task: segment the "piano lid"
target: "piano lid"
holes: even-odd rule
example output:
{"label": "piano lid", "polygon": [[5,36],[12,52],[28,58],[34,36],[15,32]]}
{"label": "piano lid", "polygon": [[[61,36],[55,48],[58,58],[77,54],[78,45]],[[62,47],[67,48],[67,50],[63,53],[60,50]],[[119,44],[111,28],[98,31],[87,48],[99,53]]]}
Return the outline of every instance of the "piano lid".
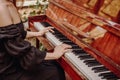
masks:
{"label": "piano lid", "polygon": [[87,9],[91,12],[100,16],[104,17],[109,20],[111,20],[115,22],[120,23],[120,0],[73,0],[73,2],[80,6],[82,6]]}
{"label": "piano lid", "polygon": [[[56,24],[57,24],[66,31],[73,35],[81,42],[85,44],[97,54],[93,54],[95,55],[93,56],[98,55],[109,63],[111,64],[118,69],[118,72],[120,72],[120,57],[119,59],[120,51],[120,24],[117,23],[110,20],[108,19],[110,18],[102,17],[100,16],[100,12],[105,12],[103,11],[107,12],[107,6],[105,11],[105,9],[101,10],[103,8],[101,7],[100,7],[98,12],[96,13],[90,10],[93,10],[93,6],[96,5],[97,1],[105,1],[105,0],[50,0],[50,3],[47,10],[46,11],[46,16],[52,21]],[[114,17],[115,16],[119,14],[120,11],[118,10],[114,11],[116,12],[115,15],[112,14],[111,15],[109,11],[108,14]],[[118,1],[120,0],[111,0],[108,2],[113,4],[117,3],[116,1],[120,2]],[[81,2],[80,1],[85,4],[76,5],[76,1],[77,2]],[[88,9],[89,7],[87,9],[86,5],[92,6],[92,8]],[[119,5],[117,5],[119,9],[120,9]],[[107,1],[109,1],[110,0],[106,0]],[[102,4],[103,4],[103,2],[101,2]],[[112,13],[114,12],[110,12]],[[80,3],[77,3],[78,4]]]}

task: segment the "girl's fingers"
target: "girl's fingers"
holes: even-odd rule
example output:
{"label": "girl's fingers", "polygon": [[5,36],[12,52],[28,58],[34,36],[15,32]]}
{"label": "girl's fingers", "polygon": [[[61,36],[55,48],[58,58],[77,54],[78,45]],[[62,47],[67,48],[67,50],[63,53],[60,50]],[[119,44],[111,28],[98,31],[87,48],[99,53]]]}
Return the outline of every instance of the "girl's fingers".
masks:
{"label": "girl's fingers", "polygon": [[55,32],[51,29],[54,29],[54,27],[48,27],[44,29],[48,31],[46,32],[50,31],[51,32]]}
{"label": "girl's fingers", "polygon": [[62,44],[61,46],[65,48],[72,48],[72,46],[67,44]]}
{"label": "girl's fingers", "polygon": [[51,29],[50,28],[50,32],[54,33],[55,32]]}

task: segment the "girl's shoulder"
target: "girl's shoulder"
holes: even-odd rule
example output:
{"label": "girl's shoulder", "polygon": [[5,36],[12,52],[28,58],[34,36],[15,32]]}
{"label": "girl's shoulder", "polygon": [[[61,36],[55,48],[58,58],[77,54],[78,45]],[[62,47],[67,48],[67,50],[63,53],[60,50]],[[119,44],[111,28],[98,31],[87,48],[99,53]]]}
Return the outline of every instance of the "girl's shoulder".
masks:
{"label": "girl's shoulder", "polygon": [[9,6],[14,6],[14,4],[10,2],[6,2],[8,3],[0,3],[0,9],[7,8]]}

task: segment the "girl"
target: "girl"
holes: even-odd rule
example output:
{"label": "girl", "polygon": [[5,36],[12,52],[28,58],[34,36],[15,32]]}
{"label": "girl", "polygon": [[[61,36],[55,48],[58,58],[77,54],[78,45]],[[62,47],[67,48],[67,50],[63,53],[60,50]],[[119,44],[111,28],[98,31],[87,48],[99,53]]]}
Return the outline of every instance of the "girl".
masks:
{"label": "girl", "polygon": [[16,8],[13,3],[15,3],[14,1],[8,0],[0,0],[0,80],[65,80],[64,72],[60,65],[54,60],[59,58],[72,46],[65,44],[63,44],[59,46],[55,47],[53,53],[44,52],[40,51],[34,47],[28,42],[24,40],[27,37],[35,37],[44,35],[47,31],[51,31],[52,28],[50,27],[46,28],[42,31],[38,32],[28,32],[24,30],[24,27],[19,15]]}

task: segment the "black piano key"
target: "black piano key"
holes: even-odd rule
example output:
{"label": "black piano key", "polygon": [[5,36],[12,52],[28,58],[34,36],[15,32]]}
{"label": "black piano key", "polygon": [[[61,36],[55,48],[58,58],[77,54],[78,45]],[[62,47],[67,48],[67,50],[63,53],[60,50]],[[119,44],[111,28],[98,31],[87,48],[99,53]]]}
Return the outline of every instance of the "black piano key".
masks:
{"label": "black piano key", "polygon": [[65,38],[67,38],[63,35],[59,34],[56,34],[54,35],[58,38],[62,38],[60,37]]}
{"label": "black piano key", "polygon": [[[77,57],[79,58],[80,57],[90,55],[86,53],[80,53],[79,54],[81,55]],[[73,53],[74,53],[74,52],[73,51]]]}
{"label": "black piano key", "polygon": [[108,80],[120,80],[119,78],[111,78],[109,79],[105,79]]}
{"label": "black piano key", "polygon": [[[71,45],[72,47],[72,49],[79,49],[81,48],[77,45]],[[82,49],[81,52],[83,51]],[[85,52],[85,51],[84,50],[84,52]]]}
{"label": "black piano key", "polygon": [[77,52],[72,51],[74,55],[75,54],[76,56],[87,55],[87,53]]}
{"label": "black piano key", "polygon": [[51,33],[54,35],[61,34],[60,32],[53,30],[55,32]]}
{"label": "black piano key", "polygon": [[59,38],[60,41],[69,41],[69,39],[65,38]]}
{"label": "black piano key", "polygon": [[84,63],[89,64],[96,63],[100,63],[98,61],[94,60],[85,60]]}
{"label": "black piano key", "polygon": [[101,65],[100,63],[96,62],[92,63],[89,63],[85,64],[89,66],[88,67],[98,66]]}
{"label": "black piano key", "polygon": [[78,55],[87,55],[87,53],[80,48],[75,48],[77,49],[72,49],[73,54]]}
{"label": "black piano key", "polygon": [[77,51],[77,50],[81,52],[86,52],[81,48],[77,48],[73,49],[73,51]]}
{"label": "black piano key", "polygon": [[55,32],[51,34],[54,34],[52,35],[61,34],[62,36],[62,33],[58,31],[58,30],[54,28],[55,29],[51,29]]}
{"label": "black piano key", "polygon": [[73,45],[74,45],[76,44],[70,41],[63,41],[63,43],[68,44],[72,46]]}
{"label": "black piano key", "polygon": [[87,54],[84,50],[80,49],[73,49],[73,51],[71,52],[78,53],[83,53]]}
{"label": "black piano key", "polygon": [[[107,78],[105,79],[110,79],[114,78],[115,79],[119,79],[114,73],[110,72],[105,72],[107,73],[100,73],[98,76],[102,77],[103,79]],[[111,77],[110,78],[110,76],[111,76]]]}
{"label": "black piano key", "polygon": [[98,66],[101,65],[97,60],[85,60],[84,62],[87,66],[88,64],[88,67]]}
{"label": "black piano key", "polygon": [[107,71],[110,71],[108,69],[103,66],[99,67],[95,67],[91,69],[94,70],[95,73]]}
{"label": "black piano key", "polygon": [[45,27],[51,26],[48,22],[39,22]]}
{"label": "black piano key", "polygon": [[81,55],[77,58],[80,58],[80,60],[84,60],[94,58],[89,55]]}
{"label": "black piano key", "polygon": [[103,79],[112,80],[116,80],[120,79],[120,78],[117,77],[114,73],[110,72],[105,72],[107,73],[101,73],[97,76],[99,76]]}
{"label": "black piano key", "polygon": [[115,80],[119,79],[117,76],[113,75],[106,75],[108,76],[104,76],[100,79],[108,79],[106,80],[111,79]]}
{"label": "black piano key", "polygon": [[68,41],[66,40],[70,41],[68,38],[64,37],[60,37],[59,40],[63,41],[65,40]]}
{"label": "black piano key", "polygon": [[72,43],[74,45],[76,44],[69,40],[65,40],[61,42],[65,42]]}
{"label": "black piano key", "polygon": [[54,28],[53,30],[56,32],[57,32],[61,33],[56,29]]}
{"label": "black piano key", "polygon": [[94,60],[88,60],[82,61],[85,63],[87,63],[96,62],[95,58]]}
{"label": "black piano key", "polygon": [[[59,40],[64,38],[64,39],[68,39],[64,36],[54,36],[59,39]],[[64,41],[61,40],[63,43],[65,40]],[[68,41],[70,41],[69,39]],[[68,40],[66,40],[66,41],[67,41]]]}
{"label": "black piano key", "polygon": [[72,53],[75,54],[77,56],[84,55],[87,53]]}
{"label": "black piano key", "polygon": [[111,72],[107,72],[105,73],[101,73],[97,76],[104,76],[109,75],[113,75],[115,74]]}

